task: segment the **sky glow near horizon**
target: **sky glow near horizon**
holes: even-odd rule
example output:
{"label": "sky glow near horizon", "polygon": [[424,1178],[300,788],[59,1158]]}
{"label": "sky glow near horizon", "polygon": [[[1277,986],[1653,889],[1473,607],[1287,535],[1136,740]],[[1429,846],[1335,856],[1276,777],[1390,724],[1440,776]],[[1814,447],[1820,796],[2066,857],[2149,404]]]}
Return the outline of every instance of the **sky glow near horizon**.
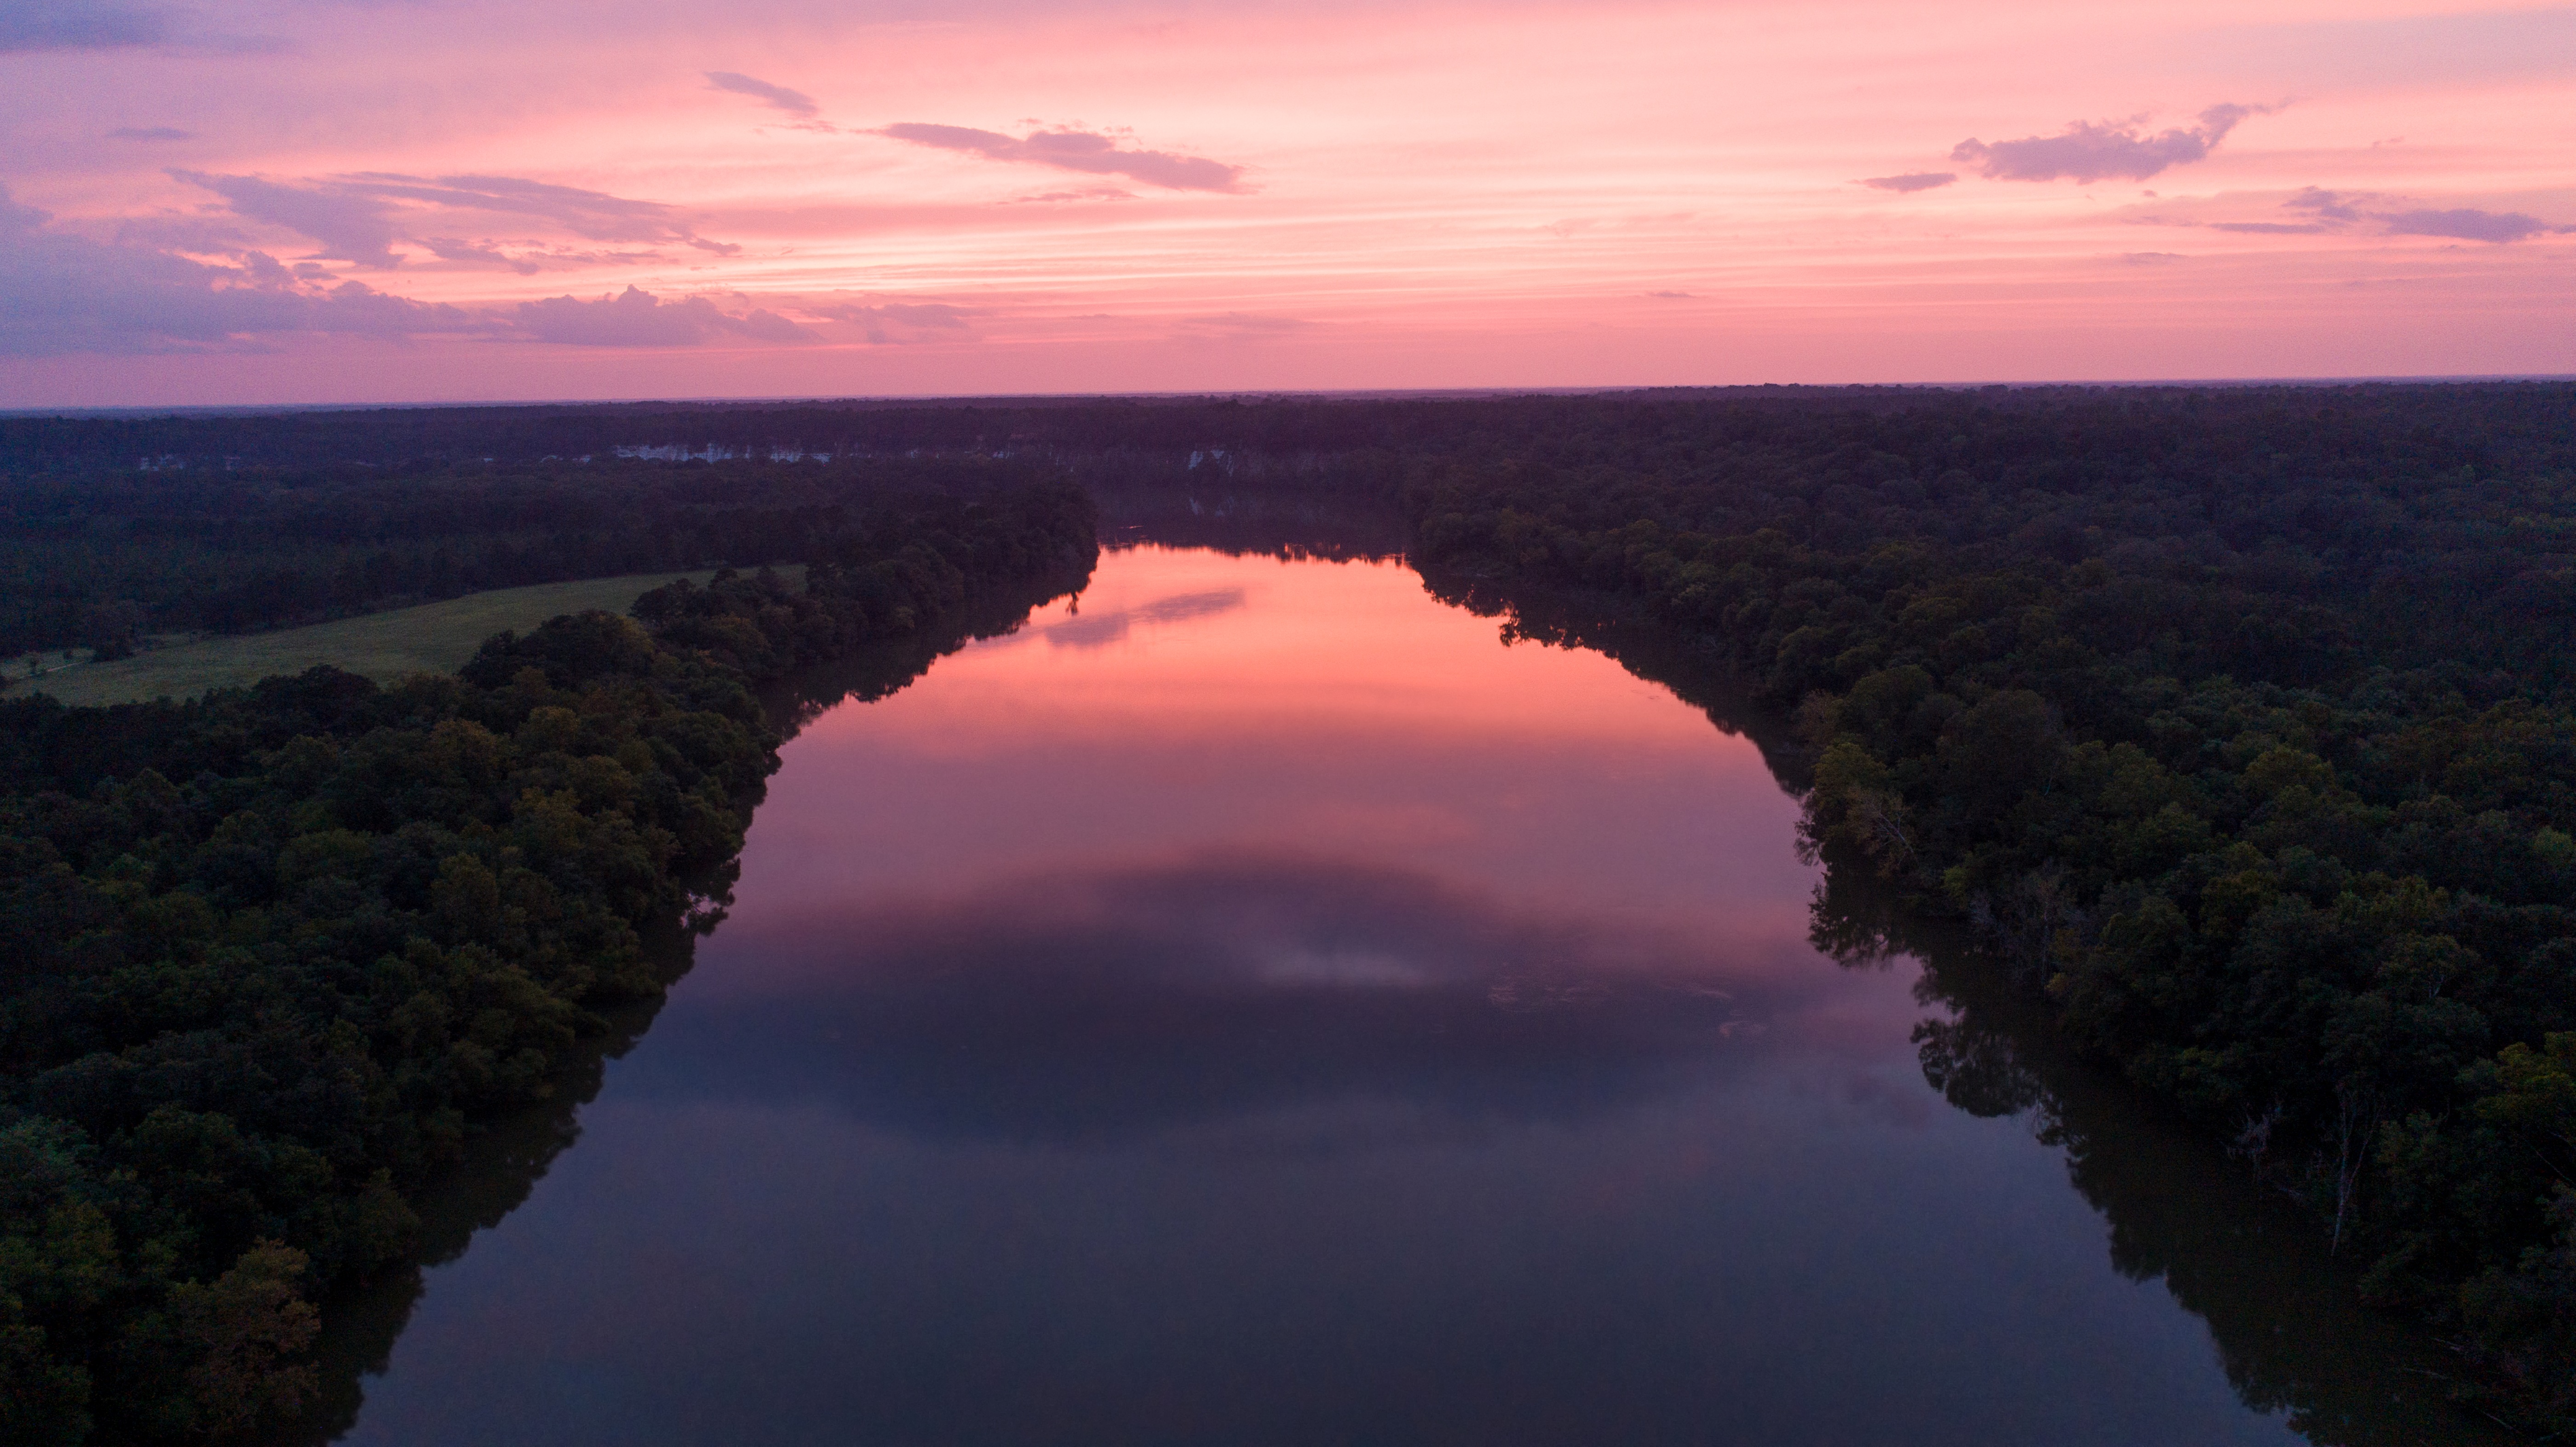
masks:
{"label": "sky glow near horizon", "polygon": [[1560,3],[892,3],[750,0],[723,8],[591,0],[1,0],[0,406],[2545,373],[2576,373],[2576,8],[2450,7],[2424,0],[2132,6]]}

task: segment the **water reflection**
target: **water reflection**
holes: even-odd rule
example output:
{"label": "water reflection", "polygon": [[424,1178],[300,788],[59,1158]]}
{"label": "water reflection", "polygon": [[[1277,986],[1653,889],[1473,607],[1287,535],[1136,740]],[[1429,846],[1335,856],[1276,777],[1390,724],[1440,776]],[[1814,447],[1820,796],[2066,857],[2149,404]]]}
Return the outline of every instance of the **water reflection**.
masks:
{"label": "water reflection", "polygon": [[2506,1441],[2511,1435],[2449,1402],[2454,1359],[2416,1328],[2357,1305],[2354,1274],[2326,1257],[2314,1221],[2255,1182],[2148,1099],[2068,1052],[2035,1003],[2009,986],[2004,969],[1980,956],[1960,929],[1911,917],[1859,868],[1836,873],[1814,899],[1819,944],[1845,958],[1877,959],[1901,950],[1924,962],[1916,993],[1935,1014],[1915,1029],[1922,1072],[1953,1106],[1978,1116],[2016,1116],[2042,1141],[2063,1151],[2070,1181],[2110,1224],[2110,1261],[2125,1277],[2163,1285],[2179,1303],[2208,1322],[2230,1381],[2248,1406],[2278,1413],[2312,1442],[2349,1447]]}
{"label": "water reflection", "polygon": [[1037,631],[1052,646],[1096,649],[1125,639],[1135,626],[1186,622],[1243,607],[1246,595],[1239,587],[1170,595],[1129,608],[1078,614]]}
{"label": "water reflection", "polygon": [[[319,1349],[320,1397],[296,1425],[294,1439],[318,1444],[342,1439],[364,1406],[364,1379],[381,1376],[423,1293],[426,1273],[461,1257],[478,1234],[497,1226],[522,1205],[561,1154],[580,1140],[579,1113],[598,1097],[609,1063],[628,1055],[662,1012],[663,1000],[619,1004],[602,1013],[600,1031],[578,1043],[547,1103],[486,1124],[465,1146],[463,1158],[414,1202],[420,1223],[412,1263],[352,1289],[329,1303]],[[887,697],[921,677],[935,662],[975,642],[1010,636],[1031,613],[1087,580],[1087,575],[1044,580],[975,598],[930,629],[866,646],[775,689],[763,701],[772,719],[790,736],[833,706]],[[741,871],[738,858],[690,885],[706,903],[683,927],[647,939],[646,947],[667,984],[690,973],[700,937],[722,923]],[[756,811],[767,790],[756,787],[748,801]]]}
{"label": "water reflection", "polygon": [[[1978,1118],[2013,1118],[2063,1155],[2070,1181],[2110,1224],[2109,1260],[2124,1277],[2160,1284],[2209,1325],[2228,1378],[2249,1408],[2279,1414],[2308,1441],[2340,1447],[2509,1442],[2514,1435],[2450,1402],[2455,1359],[2415,1327],[2359,1306],[2354,1275],[2326,1257],[2314,1222],[2255,1182],[2151,1100],[2067,1049],[2042,1010],[1956,925],[1911,914],[1862,860],[1833,861],[1811,898],[1810,939],[1844,968],[1880,970],[1899,960],[1920,962],[1915,994],[1929,1013],[1912,1030],[1923,1078],[1950,1106]],[[1478,579],[1442,579],[1431,586],[1445,601],[1495,619],[1516,636],[1600,652],[1707,709],[1718,727],[1746,731],[1787,776],[1801,767],[1783,719],[1766,716],[1695,648],[1594,598],[1506,598]]]}
{"label": "water reflection", "polygon": [[566,1114],[550,1115],[468,1220],[527,1199],[401,1299],[411,1327],[375,1366],[350,1442],[2290,1442],[2385,1444],[2485,1440],[2444,1407],[2423,1346],[2359,1311],[2295,1223],[2117,1086],[2050,1052],[2046,1031],[1964,951],[1838,871],[1819,877],[1791,856],[1780,739],[1686,643],[1579,602],[1547,607],[1379,565],[1326,566],[1248,547],[1244,554],[1117,552],[1081,600],[955,654],[917,688],[890,691],[942,645],[818,679],[746,854],[734,908],[643,1043],[611,1065],[571,1153]]}
{"label": "water reflection", "polygon": [[818,1100],[908,1136],[1097,1141],[1352,1098],[1398,1101],[1463,1120],[1581,1118],[1669,1090],[1674,1070],[1723,1067],[1725,1054],[1797,1041],[1805,1012],[1843,993],[1832,974],[1764,968],[1760,949],[1703,933],[1654,933],[1587,920],[1518,914],[1426,875],[1309,858],[1217,855],[1146,870],[1011,879],[954,901],[802,919],[728,939],[729,949],[762,955],[770,967],[759,990],[721,995],[671,1023],[623,1086],[632,1100]]}

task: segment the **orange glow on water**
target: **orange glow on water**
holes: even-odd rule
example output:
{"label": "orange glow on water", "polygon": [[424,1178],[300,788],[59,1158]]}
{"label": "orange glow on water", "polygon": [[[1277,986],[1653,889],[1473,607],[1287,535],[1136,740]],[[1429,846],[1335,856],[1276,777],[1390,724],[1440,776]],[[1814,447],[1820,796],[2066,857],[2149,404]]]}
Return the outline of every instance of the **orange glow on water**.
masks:
{"label": "orange glow on water", "polygon": [[1230,853],[1330,857],[1464,881],[1526,907],[1574,896],[1759,941],[1801,957],[1812,872],[1790,850],[1796,810],[1748,740],[1719,732],[1703,714],[1596,653],[1498,644],[1495,623],[1432,600],[1413,571],[1396,564],[1331,566],[1142,547],[1110,553],[1079,602],[1051,605],[1015,634],[969,647],[893,698],[825,713],[786,748],[786,779],[758,810],[743,867],[762,884],[740,927],[759,930],[761,912],[795,914],[1008,874]]}

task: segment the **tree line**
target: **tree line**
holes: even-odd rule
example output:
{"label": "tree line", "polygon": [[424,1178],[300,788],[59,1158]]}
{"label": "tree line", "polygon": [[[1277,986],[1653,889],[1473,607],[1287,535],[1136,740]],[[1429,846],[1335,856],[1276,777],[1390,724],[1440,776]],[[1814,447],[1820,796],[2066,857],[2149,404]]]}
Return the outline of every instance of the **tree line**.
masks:
{"label": "tree line", "polygon": [[273,1430],[313,1401],[316,1303],[332,1287],[405,1262],[417,1224],[408,1200],[490,1114],[544,1099],[606,1004],[660,992],[668,962],[652,940],[712,918],[742,839],[748,794],[776,767],[777,731],[751,686],[876,638],[911,638],[1004,593],[1027,599],[1079,585],[1096,554],[1092,504],[1068,483],[1040,481],[966,498],[925,491],[885,496],[858,514],[800,591],[766,572],[647,593],[631,618],[588,612],[491,639],[460,673],[379,685],[326,667],[189,702],[70,710],[44,698],[0,702],[0,1439],[31,1444],[241,1437]]}

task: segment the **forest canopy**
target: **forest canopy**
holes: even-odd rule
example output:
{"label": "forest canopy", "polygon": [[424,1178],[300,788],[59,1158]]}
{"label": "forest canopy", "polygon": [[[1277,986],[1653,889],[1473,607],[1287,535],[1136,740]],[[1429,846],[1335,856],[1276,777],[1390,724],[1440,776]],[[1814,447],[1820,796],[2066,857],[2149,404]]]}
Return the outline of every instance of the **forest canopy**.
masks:
{"label": "forest canopy", "polygon": [[2576,760],[2576,388],[2526,386],[2131,398],[1991,411],[1963,398],[1881,415],[1680,420],[1652,435],[1606,427],[1560,437],[1539,457],[1467,452],[1413,468],[1404,494],[1425,563],[1521,588],[1606,589],[1699,639],[1795,717],[1808,753],[1807,842],[1834,869],[1884,875],[1922,911],[1966,916],[2082,1047],[2173,1104],[2311,1207],[2331,1245],[2366,1265],[2366,1294],[2441,1321],[2525,1409],[2557,1428],[2576,1420]]}
{"label": "forest canopy", "polygon": [[[1167,399],[445,409],[230,416],[0,419],[0,626],[16,646],[107,645],[138,630],[260,627],[470,588],[635,570],[803,562],[807,592],[753,575],[648,596],[631,620],[571,620],[494,646],[459,678],[380,689],[326,674],[169,709],[75,717],[40,702],[5,706],[7,928],[33,943],[5,982],[6,1160],[0,1327],[8,1399],[195,1430],[291,1376],[294,1303],[399,1235],[401,1197],[476,1110],[525,1094],[593,992],[637,987],[622,929],[686,905],[670,880],[731,848],[731,794],[768,737],[741,685],[951,607],[980,579],[1045,576],[1088,546],[1092,496],[1175,489],[1205,536],[1334,496],[1394,509],[1418,565],[1489,595],[1604,597],[1657,621],[1795,719],[1807,842],[1836,878],[1880,878],[1919,914],[1966,919],[2064,1033],[2301,1198],[2376,1299],[2430,1318],[2474,1353],[2497,1407],[2576,1426],[2576,471],[2576,384],[1770,389],[1491,398]],[[241,983],[288,978],[335,1014],[298,1014]],[[202,1199],[150,1183],[208,1180]]]}
{"label": "forest canopy", "polygon": [[1096,551],[1089,499],[1060,481],[961,496],[897,493],[851,515],[830,549],[813,548],[802,591],[765,571],[649,592],[630,618],[588,612],[491,639],[458,676],[421,676],[386,687],[326,667],[189,702],[69,710],[44,697],[0,704],[0,1441],[60,1443],[244,1436],[295,1415],[317,1390],[310,1353],[324,1293],[405,1257],[416,1225],[409,1200],[486,1116],[543,1098],[605,1004],[657,993],[666,980],[648,939],[708,915],[742,839],[750,794],[775,767],[779,733],[751,687],[874,639],[908,637],[979,599],[1079,586]]}

